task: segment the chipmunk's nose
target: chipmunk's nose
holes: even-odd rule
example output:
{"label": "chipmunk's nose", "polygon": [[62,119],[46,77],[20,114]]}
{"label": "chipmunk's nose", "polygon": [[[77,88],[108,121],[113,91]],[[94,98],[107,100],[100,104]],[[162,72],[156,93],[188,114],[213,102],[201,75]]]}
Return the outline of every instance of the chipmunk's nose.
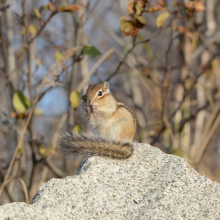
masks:
{"label": "chipmunk's nose", "polygon": [[96,105],[96,101],[94,100],[89,100],[87,103],[89,107],[94,106]]}

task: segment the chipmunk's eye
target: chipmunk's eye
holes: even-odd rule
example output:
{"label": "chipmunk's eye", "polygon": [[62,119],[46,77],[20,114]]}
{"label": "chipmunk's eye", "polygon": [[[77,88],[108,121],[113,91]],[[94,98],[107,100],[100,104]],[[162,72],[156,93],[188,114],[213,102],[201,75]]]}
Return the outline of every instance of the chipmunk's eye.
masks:
{"label": "chipmunk's eye", "polygon": [[86,99],[87,99],[87,94],[85,94],[83,98]]}
{"label": "chipmunk's eye", "polygon": [[98,96],[102,96],[102,92],[100,90],[98,93]]}

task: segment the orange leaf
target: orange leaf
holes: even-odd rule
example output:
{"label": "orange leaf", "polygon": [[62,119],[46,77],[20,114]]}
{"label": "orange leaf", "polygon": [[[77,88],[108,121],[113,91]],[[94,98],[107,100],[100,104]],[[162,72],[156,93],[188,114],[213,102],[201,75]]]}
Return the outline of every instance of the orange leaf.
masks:
{"label": "orange leaf", "polygon": [[154,5],[156,6],[149,7],[146,11],[146,12],[150,12],[150,13],[159,11],[165,9],[163,7],[159,5]]}
{"label": "orange leaf", "polygon": [[11,118],[12,118],[16,117],[16,113],[12,112],[10,114]]}
{"label": "orange leaf", "polygon": [[64,5],[59,7],[58,10],[58,11],[65,12],[75,12],[82,7],[81,5],[73,4],[69,5]]}
{"label": "orange leaf", "polygon": [[190,10],[194,10],[196,5],[196,2],[195,1],[192,1],[185,3],[185,7]]}
{"label": "orange leaf", "polygon": [[133,13],[134,13],[134,7],[135,1],[134,0],[130,0],[128,3],[127,8],[127,14],[129,15]]}
{"label": "orange leaf", "polygon": [[134,13],[135,11],[135,15],[141,15],[142,11],[143,13],[144,7],[143,9],[144,5],[146,7],[148,5],[148,1],[144,0],[146,1],[142,0],[131,0],[128,2],[127,9],[127,14],[130,15]]}
{"label": "orange leaf", "polygon": [[185,2],[185,7],[189,10],[195,10],[195,12],[200,12],[205,10],[205,7],[202,2],[199,2],[191,1],[186,3]]}
{"label": "orange leaf", "polygon": [[197,2],[196,7],[195,8],[196,12],[200,12],[205,10],[206,9],[204,5],[203,6],[203,2]]}

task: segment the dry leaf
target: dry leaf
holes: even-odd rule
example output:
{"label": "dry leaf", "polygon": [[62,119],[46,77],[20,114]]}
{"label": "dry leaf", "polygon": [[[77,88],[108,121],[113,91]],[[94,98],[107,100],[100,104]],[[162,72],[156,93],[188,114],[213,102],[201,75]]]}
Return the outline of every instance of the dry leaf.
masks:
{"label": "dry leaf", "polygon": [[77,108],[79,106],[80,102],[80,97],[81,99],[80,95],[77,90],[73,90],[70,94],[70,95],[69,99],[71,103],[71,107],[73,108]]}
{"label": "dry leaf", "polygon": [[31,105],[31,104],[27,97],[20,91],[16,91],[13,95],[12,103],[14,108],[15,108],[17,112],[22,113],[24,113]]}
{"label": "dry leaf", "polygon": [[159,5],[154,5],[156,6],[149,7],[146,11],[147,12],[151,12],[149,13],[160,11],[164,9],[165,8]]}
{"label": "dry leaf", "polygon": [[27,33],[26,28],[23,24],[22,29],[22,35],[26,35],[26,31]]}
{"label": "dry leaf", "polygon": [[34,111],[34,115],[39,116],[43,115],[43,110],[39,108],[35,108]]}
{"label": "dry leaf", "polygon": [[10,114],[11,118],[22,119],[27,118],[27,114],[25,113],[17,113],[11,112]]}
{"label": "dry leaf", "polygon": [[157,17],[156,24],[158,27],[162,27],[163,25],[169,17],[170,13],[169,15],[169,12],[165,12],[161,14]]}
{"label": "dry leaf", "polygon": [[149,3],[149,0],[136,0],[139,5],[143,8],[144,7],[148,7]]}
{"label": "dry leaf", "polygon": [[133,36],[137,34],[135,33],[139,32],[135,29],[137,29],[130,20],[131,19],[125,16],[122,16],[120,20],[120,30],[124,36]]}
{"label": "dry leaf", "polygon": [[142,2],[140,1],[138,1],[135,5],[135,15],[141,15],[141,14],[143,10]]}
{"label": "dry leaf", "polygon": [[58,62],[60,60],[63,59],[63,54],[58,51],[56,51],[54,57]]}
{"label": "dry leaf", "polygon": [[134,0],[130,0],[128,3],[127,8],[127,14],[130,15],[134,13],[134,7],[135,1]]}
{"label": "dry leaf", "polygon": [[65,12],[75,12],[82,7],[81,5],[73,4],[69,5],[64,5],[59,7],[58,10],[58,11]]}
{"label": "dry leaf", "polygon": [[52,12],[56,10],[55,5],[54,7],[53,3],[49,2],[47,5],[43,6],[43,9],[52,11]]}
{"label": "dry leaf", "polygon": [[174,6],[172,7],[179,6],[177,7],[181,7],[185,4],[184,3],[176,1],[173,1],[172,5]]}
{"label": "dry leaf", "polygon": [[36,17],[36,18],[40,20],[41,18],[41,14],[37,8],[33,8],[34,13]]}
{"label": "dry leaf", "polygon": [[199,2],[191,1],[186,3],[185,2],[185,7],[189,10],[191,11],[200,12],[205,10],[205,6],[204,6],[203,2]]}
{"label": "dry leaf", "polygon": [[41,147],[41,145],[38,149],[38,150],[42,157],[45,157],[46,155],[47,149],[45,147]]}
{"label": "dry leaf", "polygon": [[134,21],[129,20],[131,19],[125,16],[122,16],[120,20],[120,30],[124,36],[135,36],[139,30],[145,26],[146,24],[145,18],[142,16],[137,16],[132,20]]}
{"label": "dry leaf", "polygon": [[164,0],[158,0],[157,3],[157,5],[159,5],[163,7],[166,7],[167,5],[166,1]]}
{"label": "dry leaf", "polygon": [[55,11],[56,8],[55,7],[53,4],[54,3],[49,2],[48,5],[48,10],[53,11]]}
{"label": "dry leaf", "polygon": [[78,133],[78,134],[82,133],[82,127],[81,126],[77,124],[77,126],[76,124],[72,130],[74,133]]}
{"label": "dry leaf", "polygon": [[16,113],[15,112],[11,112],[10,115],[11,118],[15,118],[16,117]]}
{"label": "dry leaf", "polygon": [[31,33],[34,37],[36,35],[37,31],[38,31],[36,26],[32,24],[31,23],[28,27],[28,29],[29,33]]}
{"label": "dry leaf", "polygon": [[135,17],[135,18],[133,22],[136,27],[136,28],[140,29],[144,27],[146,25],[146,21],[144,17],[142,16],[139,16]]}
{"label": "dry leaf", "polygon": [[135,12],[136,17],[137,15],[141,15],[142,11],[143,13],[144,7],[148,6],[148,1],[144,0],[146,1],[142,0],[131,0],[128,2],[127,9],[127,14],[130,15],[134,13]]}
{"label": "dry leaf", "polygon": [[36,65],[37,69],[41,64],[41,60],[39,59],[37,59]]}
{"label": "dry leaf", "polygon": [[203,3],[204,2],[197,2],[196,7],[195,8],[196,12],[200,12],[205,10],[206,9]]}

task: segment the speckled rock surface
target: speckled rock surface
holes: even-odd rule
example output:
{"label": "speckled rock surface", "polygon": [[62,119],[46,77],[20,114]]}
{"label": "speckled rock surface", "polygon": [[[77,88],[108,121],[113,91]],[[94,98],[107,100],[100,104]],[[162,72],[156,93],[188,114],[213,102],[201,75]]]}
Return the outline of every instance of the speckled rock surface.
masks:
{"label": "speckled rock surface", "polygon": [[145,144],[136,144],[134,153],[131,158],[124,160],[119,160],[97,157],[91,157],[86,161],[78,175],[61,179],[53,179],[43,184],[38,191],[30,205],[23,203],[17,203],[7,204],[0,207],[0,219],[127,219],[220,219],[220,184],[212,181],[199,174],[194,170],[182,159],[178,157],[164,154],[158,149]]}

